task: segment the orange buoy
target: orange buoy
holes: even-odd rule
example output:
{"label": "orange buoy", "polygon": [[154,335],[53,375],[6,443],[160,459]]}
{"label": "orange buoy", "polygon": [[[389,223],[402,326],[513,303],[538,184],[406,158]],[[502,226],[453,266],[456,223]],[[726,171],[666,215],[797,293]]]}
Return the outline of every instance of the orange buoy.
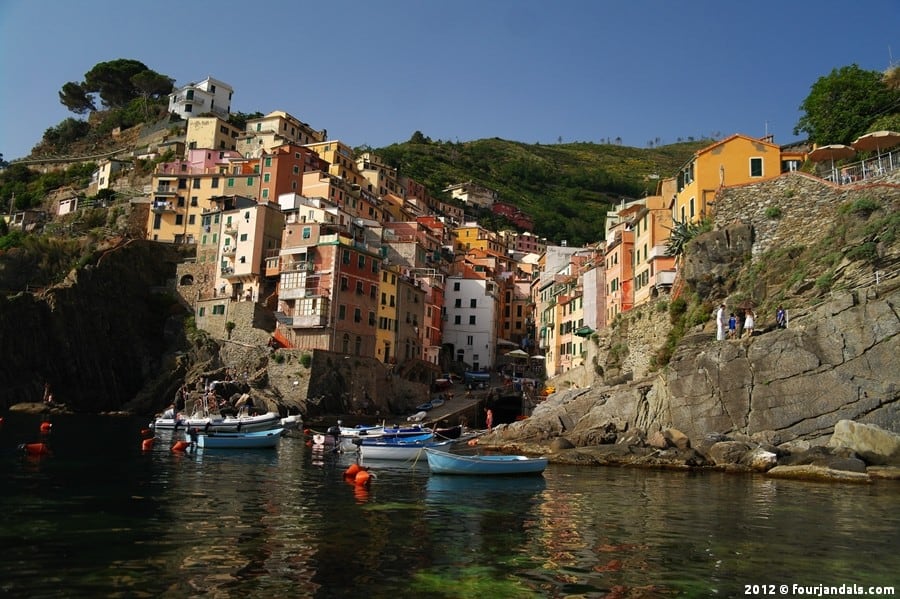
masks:
{"label": "orange buoy", "polygon": [[478,445],[478,439],[476,438],[472,438],[474,439],[470,439],[467,443],[468,446],[474,446]]}
{"label": "orange buoy", "polygon": [[183,452],[187,449],[190,444],[188,441],[180,440],[175,442],[171,449],[174,452]]}
{"label": "orange buoy", "polygon": [[49,433],[52,427],[52,423],[45,421],[40,424],[40,431],[43,433]]}
{"label": "orange buoy", "polygon": [[345,470],[344,475],[347,478],[354,478],[361,470],[360,466],[357,463],[352,464]]}
{"label": "orange buoy", "polygon": [[371,476],[369,472],[365,470],[359,470],[354,477],[354,481],[356,486],[367,486],[371,480]]}
{"label": "orange buoy", "polygon": [[29,443],[24,445],[24,449],[27,455],[32,456],[38,456],[49,455],[50,453],[49,447],[44,443]]}
{"label": "orange buoy", "polygon": [[155,438],[151,437],[151,438],[144,439],[142,442],[142,450],[144,451],[148,451],[152,450],[155,439]]}

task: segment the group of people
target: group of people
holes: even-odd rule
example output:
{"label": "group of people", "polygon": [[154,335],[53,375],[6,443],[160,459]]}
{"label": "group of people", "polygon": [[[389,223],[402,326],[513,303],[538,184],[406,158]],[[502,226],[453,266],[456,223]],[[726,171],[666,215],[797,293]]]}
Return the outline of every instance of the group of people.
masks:
{"label": "group of people", "polygon": [[[721,341],[727,339],[737,339],[739,334],[738,329],[739,316],[732,311],[726,321],[725,315],[726,305],[722,303],[716,312],[717,340]],[[746,337],[752,336],[755,326],[756,315],[752,308],[746,308],[737,312],[743,315],[743,325],[740,331],[740,337]],[[777,328],[787,328],[787,313],[782,306],[779,306],[776,312],[776,324]]]}

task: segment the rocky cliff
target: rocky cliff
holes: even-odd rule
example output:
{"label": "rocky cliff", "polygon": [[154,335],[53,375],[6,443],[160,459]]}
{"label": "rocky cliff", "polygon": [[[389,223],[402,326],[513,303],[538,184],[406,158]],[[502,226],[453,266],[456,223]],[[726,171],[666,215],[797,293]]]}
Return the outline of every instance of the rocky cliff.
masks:
{"label": "rocky cliff", "polygon": [[[586,365],[551,382],[559,390],[536,408],[529,419],[503,427],[484,440],[487,445],[529,444],[534,451],[544,451],[561,438],[577,448],[610,443],[645,445],[654,435],[676,429],[685,435],[684,447],[700,447],[710,438],[734,438],[772,445],[801,441],[824,446],[840,420],[857,421],[900,433],[900,354],[898,345],[900,288],[898,225],[900,189],[894,180],[876,185],[833,187],[798,173],[769,182],[722,191],[717,198],[716,229],[690,242],[682,272],[696,309],[704,311],[705,322],[689,327],[666,367],[654,370],[648,338],[657,343],[672,327],[668,312],[648,305],[624,316],[589,348]],[[757,310],[757,328],[752,337],[716,342],[712,312],[720,301],[731,307],[748,304]],[[774,328],[775,304],[789,306],[791,317],[788,329]],[[631,381],[604,379],[595,372],[627,372]]]}

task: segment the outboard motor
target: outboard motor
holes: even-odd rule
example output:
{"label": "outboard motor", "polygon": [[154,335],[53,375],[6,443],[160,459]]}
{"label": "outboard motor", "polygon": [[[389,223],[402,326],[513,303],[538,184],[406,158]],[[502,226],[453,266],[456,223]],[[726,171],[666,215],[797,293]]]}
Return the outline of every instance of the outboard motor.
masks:
{"label": "outboard motor", "polygon": [[339,426],[330,426],[326,431],[326,435],[333,437],[333,451],[338,451],[340,447],[340,437],[341,435]]}

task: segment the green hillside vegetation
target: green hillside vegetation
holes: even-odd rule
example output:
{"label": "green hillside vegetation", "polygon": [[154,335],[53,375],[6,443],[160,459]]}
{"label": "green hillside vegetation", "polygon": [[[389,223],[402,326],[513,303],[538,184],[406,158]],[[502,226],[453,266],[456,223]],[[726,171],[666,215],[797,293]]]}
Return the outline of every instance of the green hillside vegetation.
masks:
{"label": "green hillside vegetation", "polygon": [[[615,145],[584,142],[552,145],[528,144],[494,138],[461,143],[432,141],[418,132],[407,142],[373,150],[402,175],[406,175],[425,185],[433,196],[447,200],[449,195],[441,191],[450,185],[470,181],[498,191],[500,201],[515,205],[535,220],[535,233],[556,244],[565,239],[569,245],[578,246],[603,239],[605,216],[608,209],[622,200],[638,198],[655,193],[659,179],[673,175],[698,149],[708,145],[709,140],[686,142],[646,149]],[[482,223],[491,228],[510,225],[482,212],[477,215]]]}

